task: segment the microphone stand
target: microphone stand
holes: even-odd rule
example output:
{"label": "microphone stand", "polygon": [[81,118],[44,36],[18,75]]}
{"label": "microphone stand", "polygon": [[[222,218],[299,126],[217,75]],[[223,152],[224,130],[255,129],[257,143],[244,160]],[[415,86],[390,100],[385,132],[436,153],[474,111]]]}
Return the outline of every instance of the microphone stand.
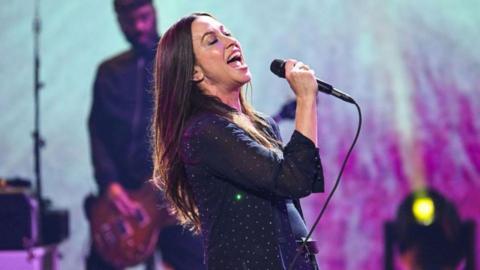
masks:
{"label": "microphone stand", "polygon": [[37,224],[38,234],[38,238],[24,242],[24,248],[28,250],[37,245],[53,245],[52,254],[57,257],[52,257],[53,264],[56,264],[56,259],[58,258],[58,254],[56,250],[56,245],[68,237],[69,232],[68,227],[68,212],[65,210],[54,210],[50,209],[51,205],[51,200],[43,198],[42,193],[41,158],[41,149],[45,146],[45,142],[41,135],[40,128],[40,90],[45,86],[40,80],[40,57],[39,42],[41,27],[41,22],[39,8],[40,4],[40,0],[34,0],[34,16],[33,23],[34,45],[33,51],[34,59],[34,127],[32,134],[34,145],[34,159],[35,195],[38,202],[38,220]]}
{"label": "microphone stand", "polygon": [[32,135],[34,142],[34,172],[36,191],[36,196],[40,203],[39,207],[40,215],[43,213],[42,188],[41,165],[41,149],[45,144],[40,132],[40,103],[39,105],[40,91],[44,86],[40,79],[40,62],[39,43],[39,39],[41,28],[41,23],[39,11],[39,0],[35,0],[34,5],[33,33],[34,33],[34,85],[34,128]]}
{"label": "microphone stand", "polygon": [[[57,244],[67,238],[69,233],[68,224],[69,220],[68,215],[68,211],[64,210],[54,210],[50,208],[53,205],[49,199],[43,198],[42,191],[41,158],[41,149],[45,146],[45,142],[41,135],[40,128],[40,90],[44,87],[44,83],[40,81],[40,57],[39,42],[41,27],[41,22],[39,8],[40,4],[40,0],[34,0],[34,17],[33,22],[34,44],[34,103],[34,128],[32,135],[34,142],[34,159],[35,195],[38,202],[38,220],[37,224],[38,232],[38,238],[24,243],[24,249],[29,249],[37,245],[54,245],[54,254],[58,257],[55,249]],[[56,258],[52,256],[53,263],[56,264]]]}

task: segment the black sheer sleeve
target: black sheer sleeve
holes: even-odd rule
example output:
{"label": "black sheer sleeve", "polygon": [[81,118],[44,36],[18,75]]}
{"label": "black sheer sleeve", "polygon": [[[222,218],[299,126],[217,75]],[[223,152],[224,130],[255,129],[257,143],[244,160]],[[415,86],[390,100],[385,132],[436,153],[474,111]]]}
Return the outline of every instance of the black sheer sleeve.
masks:
{"label": "black sheer sleeve", "polygon": [[282,197],[299,198],[304,197],[313,192],[323,192],[323,174],[318,151],[310,140],[297,131],[294,132],[289,142],[282,151],[269,149],[255,141],[241,128],[225,119],[213,114],[209,114],[193,121],[187,128],[183,138],[184,162],[191,165],[202,166],[216,176],[248,189],[261,192],[270,192]]}

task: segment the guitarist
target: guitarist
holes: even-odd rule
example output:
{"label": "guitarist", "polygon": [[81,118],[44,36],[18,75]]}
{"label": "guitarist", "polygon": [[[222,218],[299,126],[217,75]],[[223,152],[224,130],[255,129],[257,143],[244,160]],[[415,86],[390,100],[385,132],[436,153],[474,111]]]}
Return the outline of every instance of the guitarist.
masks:
{"label": "guitarist", "polygon": [[[133,216],[142,206],[128,193],[139,189],[152,174],[152,167],[149,140],[149,127],[153,101],[151,95],[152,69],[156,44],[160,38],[157,29],[156,10],[151,0],[114,0],[114,7],[120,28],[132,48],[103,62],[98,68],[93,89],[93,102],[88,122],[93,167],[96,181],[99,188],[100,196],[108,199],[114,209],[124,216]],[[159,245],[163,261],[169,269],[204,269],[202,260],[203,254],[200,240],[177,225],[173,225],[161,230]],[[105,261],[92,246],[86,262],[87,270],[100,269],[104,270],[117,269]],[[87,200],[87,217],[89,212]]]}

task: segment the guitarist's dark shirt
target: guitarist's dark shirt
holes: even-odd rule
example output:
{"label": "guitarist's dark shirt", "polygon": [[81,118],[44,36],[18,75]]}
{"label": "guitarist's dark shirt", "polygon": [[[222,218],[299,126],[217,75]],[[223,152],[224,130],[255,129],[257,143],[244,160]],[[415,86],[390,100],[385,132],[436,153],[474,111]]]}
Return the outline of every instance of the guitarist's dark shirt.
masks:
{"label": "guitarist's dark shirt", "polygon": [[150,86],[152,65],[154,53],[140,53],[132,49],[104,62],[99,66],[94,84],[93,103],[88,123],[91,147],[91,151],[95,177],[101,193],[111,181],[117,181],[124,187],[128,189],[136,189],[151,176],[152,168],[148,132],[152,108],[152,100]]}
{"label": "guitarist's dark shirt", "polygon": [[[188,121],[182,140],[182,158],[184,162],[187,179],[191,184],[200,215],[202,236],[204,241],[208,269],[275,269],[287,269],[296,251],[297,246],[295,240],[300,236],[305,236],[306,232],[298,199],[306,196],[313,192],[322,192],[324,187],[323,174],[318,152],[313,142],[298,132],[294,132],[290,141],[283,149],[277,151],[268,149],[251,138],[244,130],[233,123],[213,113],[201,113]],[[304,256],[300,256],[293,269],[314,269],[305,260]],[[267,119],[270,126],[267,131],[279,140],[278,128],[272,119]]]}

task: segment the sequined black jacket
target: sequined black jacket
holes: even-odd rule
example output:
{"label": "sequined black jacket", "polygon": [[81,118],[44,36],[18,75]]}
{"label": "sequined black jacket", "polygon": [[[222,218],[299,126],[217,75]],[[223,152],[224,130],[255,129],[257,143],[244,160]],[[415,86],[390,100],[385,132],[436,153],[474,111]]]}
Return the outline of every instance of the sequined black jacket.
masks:
{"label": "sequined black jacket", "polygon": [[[223,118],[212,113],[203,113],[192,118],[187,124],[182,140],[182,157],[187,178],[192,187],[200,215],[202,235],[206,249],[206,262],[210,270],[242,269],[262,269],[285,269],[285,264],[280,257],[276,225],[273,216],[274,208],[278,201],[287,198],[292,198],[301,214],[298,199],[306,196],[313,192],[323,192],[323,175],[318,152],[311,140],[296,131],[282,152],[270,150],[253,140],[243,129]],[[289,254],[283,261],[289,261],[295,252],[296,246],[291,231],[287,236],[290,244]],[[270,128],[266,131],[278,138],[278,126],[269,118]],[[300,266],[293,269],[305,269]]]}

